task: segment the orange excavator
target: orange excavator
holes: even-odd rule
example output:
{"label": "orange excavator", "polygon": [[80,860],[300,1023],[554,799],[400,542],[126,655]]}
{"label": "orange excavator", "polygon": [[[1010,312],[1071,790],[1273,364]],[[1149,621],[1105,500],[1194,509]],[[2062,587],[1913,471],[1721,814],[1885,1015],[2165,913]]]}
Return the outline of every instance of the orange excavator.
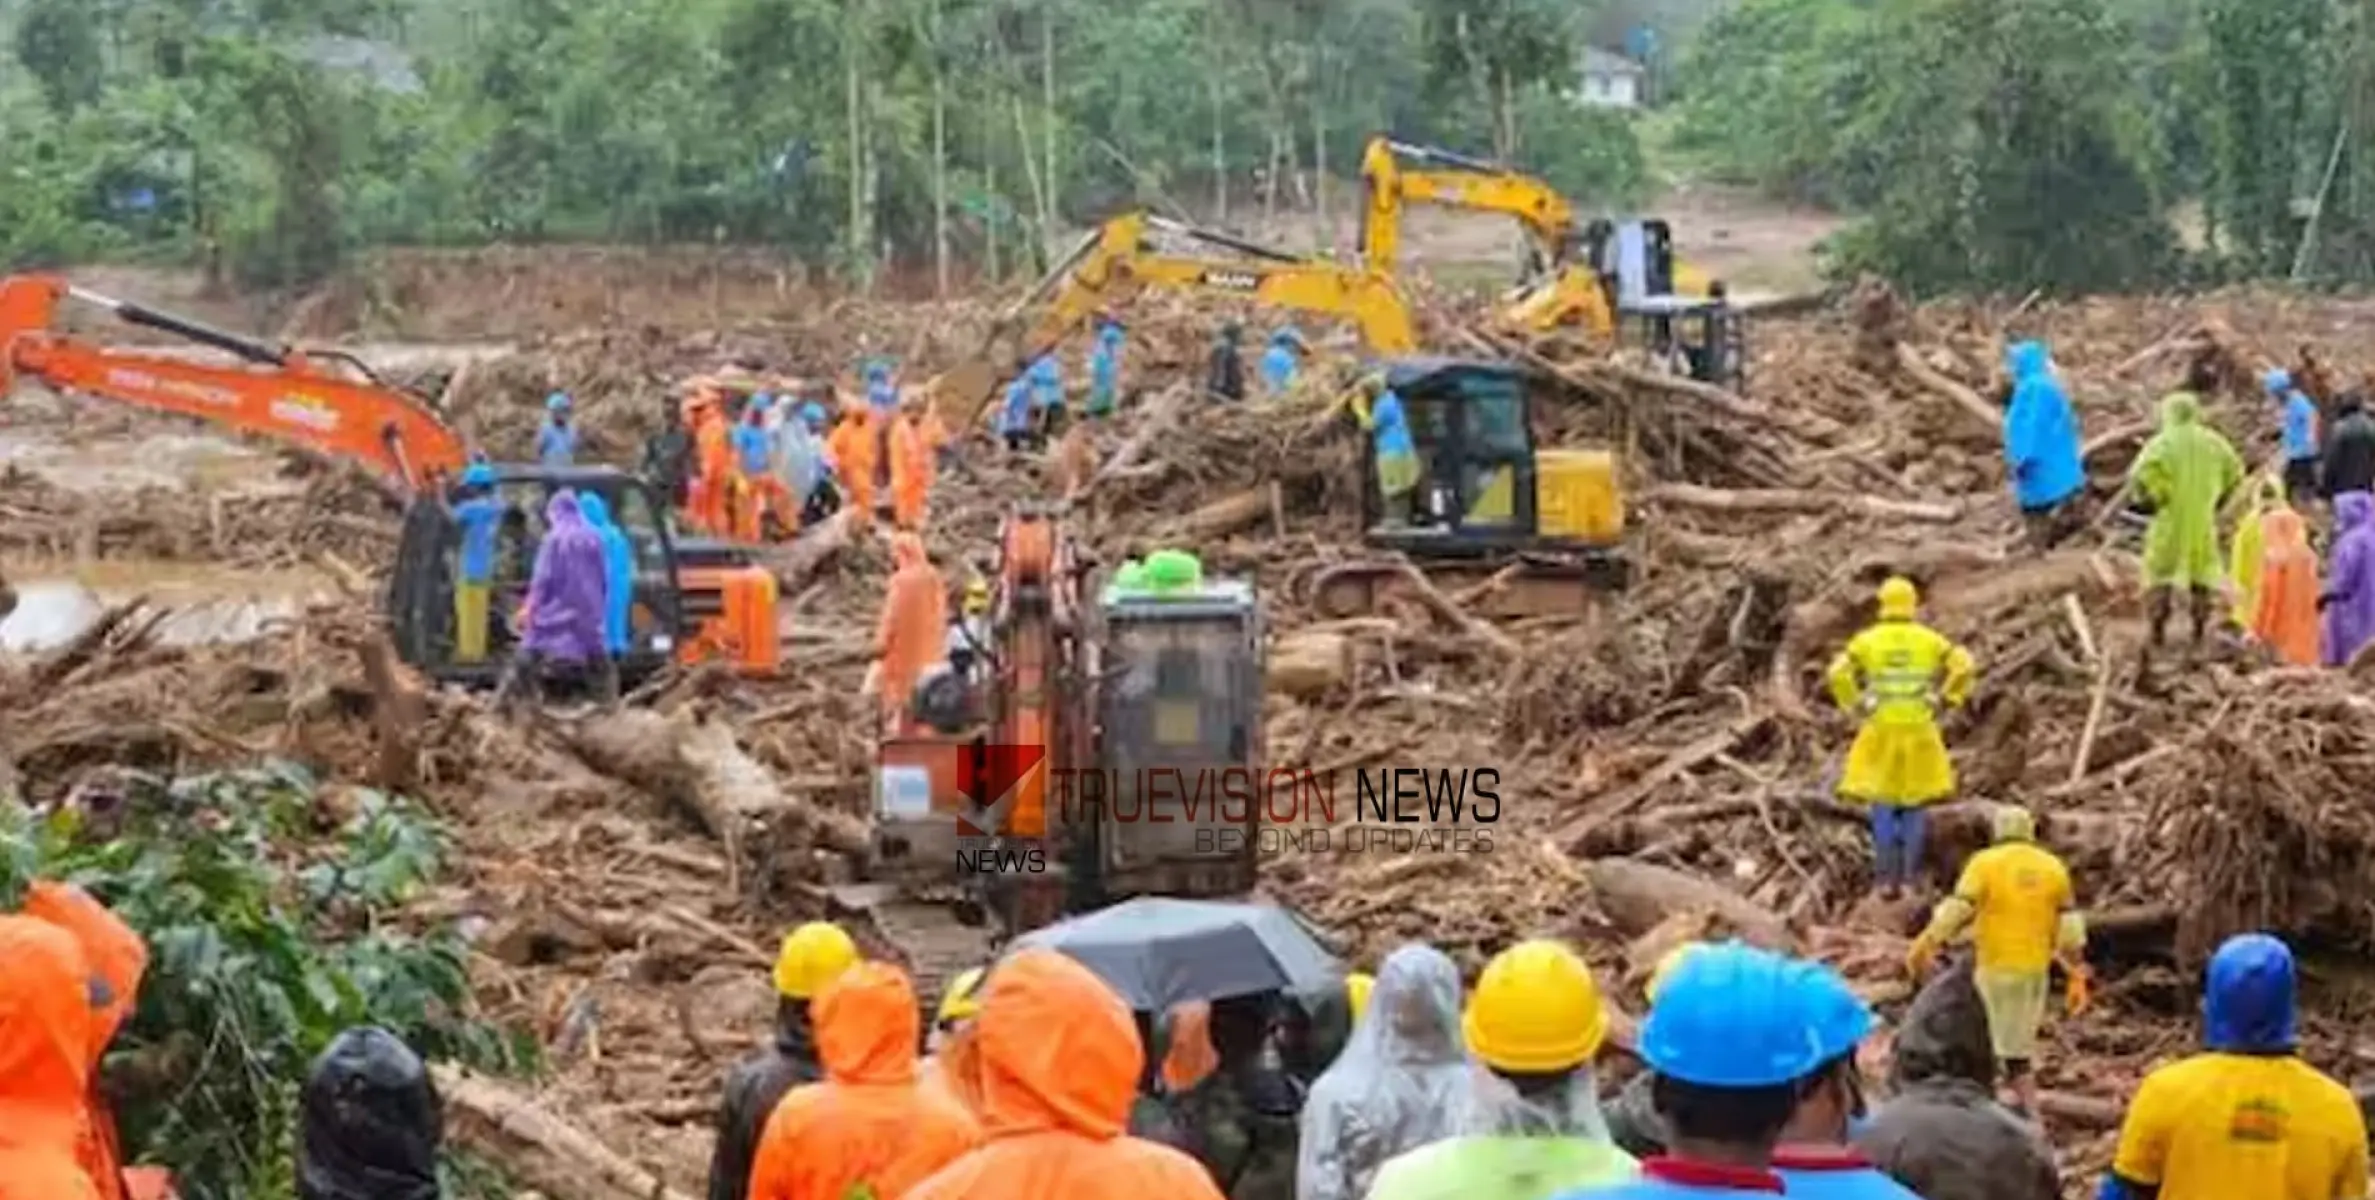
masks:
{"label": "orange excavator", "polygon": [[[401,657],[435,679],[469,683],[493,681],[496,666],[455,660],[452,631],[458,533],[444,503],[469,460],[467,442],[429,403],[388,384],[350,354],[273,345],[73,286],[52,275],[0,277],[0,394],[22,377],[58,389],[203,421],[331,459],[356,463],[411,501],[389,586],[388,611]],[[526,587],[526,567],[548,496],[565,487],[601,496],[636,550],[634,634],[621,674],[640,677],[668,662],[722,658],[754,673],[772,672],[778,664],[774,578],[739,546],[674,536],[663,499],[644,481],[613,468],[497,465],[496,494],[509,511],[499,541],[514,552],[518,589]],[[69,299],[104,310],[127,323],[164,332],[238,358],[237,366],[182,357],[161,349],[100,347],[57,329],[58,311]]]}
{"label": "orange excavator", "polygon": [[921,979],[980,965],[993,942],[1131,896],[1239,897],[1254,888],[1262,817],[1264,634],[1257,595],[1248,580],[1206,578],[1192,556],[1172,552],[1172,573],[1126,567],[1103,580],[1063,534],[1051,509],[1024,506],[1005,519],[990,606],[978,630],[958,633],[977,662],[969,673],[953,662],[921,679],[902,717],[880,734],[874,773],[873,852],[863,882],[834,889],[837,905],[866,915],[903,951]]}

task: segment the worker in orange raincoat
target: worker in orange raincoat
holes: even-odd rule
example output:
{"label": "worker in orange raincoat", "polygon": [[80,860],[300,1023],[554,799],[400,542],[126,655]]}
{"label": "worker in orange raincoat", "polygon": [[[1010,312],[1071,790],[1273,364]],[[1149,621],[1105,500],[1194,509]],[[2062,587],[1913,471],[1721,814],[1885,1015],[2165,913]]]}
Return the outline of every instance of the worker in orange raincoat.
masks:
{"label": "worker in orange raincoat", "polygon": [[844,495],[844,507],[853,513],[850,519],[862,526],[871,522],[876,504],[879,434],[873,413],[861,399],[845,404],[839,421],[827,438],[827,448]]}
{"label": "worker in orange raincoat", "polygon": [[112,1110],[98,1088],[98,1066],[110,1041],[131,1012],[149,958],[142,938],[99,902],[73,884],[36,880],[29,886],[22,913],[60,927],[75,939],[91,977],[93,997],[85,1068],[89,1081],[83,1129],[77,1143],[77,1156],[104,1200],[126,1200],[129,1196]]}
{"label": "worker in orange raincoat", "polygon": [[902,412],[892,419],[888,440],[888,456],[893,516],[898,529],[920,533],[927,515],[930,489],[935,463],[935,447],[923,416],[926,407],[911,396]]}
{"label": "worker in orange raincoat", "polygon": [[942,576],[930,562],[920,539],[911,533],[899,533],[893,539],[894,571],[887,586],[875,647],[878,659],[871,683],[887,718],[897,723],[907,710],[916,685],[930,666],[944,657],[947,601]]}
{"label": "worker in orange raincoat", "polygon": [[697,528],[717,536],[730,536],[733,499],[733,453],[731,435],[723,410],[722,399],[716,391],[705,389],[696,393],[693,412],[695,455],[695,477],[691,487],[691,521]]}
{"label": "worker in orange raincoat", "polygon": [[1152,1200],[1223,1200],[1222,1194],[1198,1162],[1176,1150],[1124,1134],[1143,1065],[1143,1051],[1127,1005],[1085,967],[1056,951],[1031,947],[1000,962],[989,978],[978,1028],[985,1078],[984,1144],[908,1192],[902,1200]]}
{"label": "worker in orange raincoat", "polygon": [[36,916],[0,916],[0,996],[0,1200],[106,1200],[77,1151],[88,1130],[87,1103],[96,1002],[113,999],[95,994],[89,961],[72,933]]}
{"label": "worker in orange raincoat", "polygon": [[2253,634],[2272,648],[2285,663],[2314,667],[2319,661],[2320,632],[2318,606],[2320,587],[2317,556],[2308,543],[2304,518],[2287,506],[2268,511],[2261,519],[2262,553],[2252,625]]}
{"label": "worker in orange raincoat", "polygon": [[816,1033],[827,1080],[794,1088],[776,1105],[762,1137],[751,1179],[750,1200],[843,1200],[852,1197],[892,1200],[980,1143],[983,1133],[970,1112],[949,1095],[920,1081],[918,1070],[919,1013],[915,993],[905,972],[887,963],[866,962],[853,967],[825,989],[815,1002]]}

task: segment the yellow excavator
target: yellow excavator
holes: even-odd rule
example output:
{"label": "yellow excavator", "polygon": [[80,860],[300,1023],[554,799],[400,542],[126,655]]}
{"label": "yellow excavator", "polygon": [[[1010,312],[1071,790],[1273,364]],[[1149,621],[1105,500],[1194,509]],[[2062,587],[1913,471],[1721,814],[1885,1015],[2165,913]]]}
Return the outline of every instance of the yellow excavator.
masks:
{"label": "yellow excavator", "polygon": [[[1624,585],[1630,573],[1622,549],[1625,511],[1615,447],[1627,444],[1629,431],[1612,427],[1591,431],[1594,447],[1537,448],[1538,416],[1554,403],[1569,410],[1583,404],[1558,377],[1519,363],[1419,355],[1408,303],[1390,279],[1374,269],[1303,257],[1145,214],[1132,213],[1107,221],[997,320],[974,359],[941,375],[933,387],[946,420],[976,423],[1000,386],[1105,309],[1148,286],[1244,294],[1260,303],[1343,319],[1357,327],[1372,361],[1365,365],[1364,391],[1377,395],[1389,387],[1401,401],[1421,471],[1418,487],[1389,505],[1377,484],[1374,438],[1364,435],[1363,526],[1368,544],[1405,555],[1446,586],[1467,575],[1467,608],[1495,616],[1580,611],[1596,590]],[[1329,564],[1309,577],[1310,599],[1331,615],[1359,614],[1414,583],[1412,573],[1397,559]],[[1151,245],[1155,233],[1166,233],[1214,251],[1209,257],[1168,253]]]}
{"label": "yellow excavator", "polygon": [[1674,258],[1672,229],[1660,219],[1579,221],[1574,205],[1547,182],[1512,168],[1446,150],[1406,144],[1379,135],[1369,140],[1361,162],[1365,196],[1361,230],[1362,265],[1390,276],[1395,273],[1405,207],[1422,204],[1507,215],[1518,220],[1532,241],[1530,273],[1499,317],[1510,330],[1538,334],[1574,327],[1613,344],[1627,328],[1663,362],[1677,365],[1694,379],[1737,388],[1746,362],[1742,316],[1726,301],[1724,285]]}

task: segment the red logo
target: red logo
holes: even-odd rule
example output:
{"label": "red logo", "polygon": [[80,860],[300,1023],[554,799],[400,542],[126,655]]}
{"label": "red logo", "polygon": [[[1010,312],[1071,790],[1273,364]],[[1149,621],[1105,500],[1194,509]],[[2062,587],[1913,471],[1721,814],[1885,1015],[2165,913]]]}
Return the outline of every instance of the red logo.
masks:
{"label": "red logo", "polygon": [[958,834],[964,837],[1016,836],[1033,837],[1044,834],[1045,747],[1038,745],[980,744],[958,748],[957,787],[963,803],[958,815]]}

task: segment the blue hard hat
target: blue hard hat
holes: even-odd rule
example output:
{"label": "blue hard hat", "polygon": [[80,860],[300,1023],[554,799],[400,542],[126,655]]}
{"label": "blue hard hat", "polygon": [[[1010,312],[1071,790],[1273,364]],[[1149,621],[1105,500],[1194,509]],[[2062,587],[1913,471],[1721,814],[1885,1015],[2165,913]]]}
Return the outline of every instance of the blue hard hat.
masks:
{"label": "blue hard hat", "polygon": [[1808,961],[1794,963],[1800,974],[1799,986],[1807,1003],[1807,1019],[1815,1033],[1824,1062],[1830,1061],[1851,1053],[1872,1030],[1874,1019],[1872,1012],[1838,972],[1824,964]]}
{"label": "blue hard hat", "polygon": [[771,409],[774,397],[769,393],[764,391],[753,392],[749,402],[749,408],[762,413]]}
{"label": "blue hard hat", "polygon": [[568,410],[572,405],[571,398],[564,392],[555,391],[548,396],[545,403],[548,412],[559,412]]}
{"label": "blue hard hat", "polygon": [[2272,368],[2263,375],[2263,384],[2268,393],[2280,396],[2291,388],[2292,382],[2289,372],[2281,368]]}
{"label": "blue hard hat", "polygon": [[482,462],[474,462],[467,467],[460,476],[460,483],[467,487],[493,487],[496,482],[496,476],[489,464]]}
{"label": "blue hard hat", "polygon": [[2205,1041],[2210,1050],[2225,1052],[2260,1052],[2290,1050],[2296,1042],[2295,965],[2292,953],[2283,941],[2267,934],[2255,933],[2234,936],[2221,944],[2208,965],[2204,997]]}
{"label": "blue hard hat", "polygon": [[1660,987],[1639,1037],[1640,1054],[1657,1073],[1683,1082],[1713,1087],[1752,1088],[1779,1086],[1805,1077],[1830,1059],[1813,1024],[1808,1020],[1810,983],[1793,960],[1734,941],[1703,948],[1683,957]]}
{"label": "blue hard hat", "polygon": [[871,380],[887,378],[891,370],[889,362],[880,358],[868,359],[864,366],[865,377]]}

